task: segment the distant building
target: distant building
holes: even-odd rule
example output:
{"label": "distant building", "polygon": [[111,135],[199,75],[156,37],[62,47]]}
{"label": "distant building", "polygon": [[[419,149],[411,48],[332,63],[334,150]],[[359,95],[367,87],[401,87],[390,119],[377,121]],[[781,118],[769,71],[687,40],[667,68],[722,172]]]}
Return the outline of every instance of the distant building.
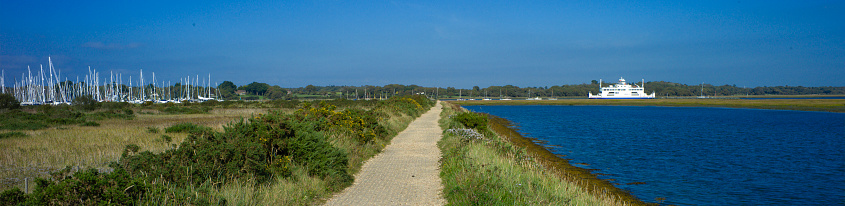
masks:
{"label": "distant building", "polygon": [[240,96],[245,95],[246,95],[246,91],[244,90],[237,90],[235,93]]}

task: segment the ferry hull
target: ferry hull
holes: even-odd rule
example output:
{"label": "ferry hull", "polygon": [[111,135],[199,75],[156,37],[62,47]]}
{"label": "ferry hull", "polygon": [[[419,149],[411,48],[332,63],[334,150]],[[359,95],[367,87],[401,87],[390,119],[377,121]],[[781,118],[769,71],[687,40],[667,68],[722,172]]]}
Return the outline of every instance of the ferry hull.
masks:
{"label": "ferry hull", "polygon": [[655,94],[653,93],[649,95],[645,96],[609,96],[595,95],[590,94],[592,93],[587,93],[589,94],[588,97],[590,99],[653,99],[655,98]]}

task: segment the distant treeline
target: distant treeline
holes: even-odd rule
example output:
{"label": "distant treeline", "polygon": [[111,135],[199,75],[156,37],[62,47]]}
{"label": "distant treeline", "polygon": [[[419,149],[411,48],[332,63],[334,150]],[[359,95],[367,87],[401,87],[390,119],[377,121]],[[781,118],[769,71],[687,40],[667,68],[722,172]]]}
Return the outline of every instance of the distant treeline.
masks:
{"label": "distant treeline", "polygon": [[[599,93],[600,83],[594,79],[591,83],[540,87],[521,87],[512,85],[481,87],[475,86],[471,89],[460,89],[452,87],[426,87],[415,85],[407,85],[393,84],[382,86],[319,86],[309,85],[305,87],[293,88],[283,88],[263,83],[254,82],[247,85],[237,86],[231,82],[226,81],[218,87],[223,99],[238,99],[237,90],[242,90],[253,97],[260,96],[269,99],[318,98],[332,99],[337,98],[357,99],[366,98],[378,98],[402,95],[423,94],[432,97],[436,95],[440,98],[462,97],[467,98],[481,98],[485,97],[496,98],[502,97],[507,98],[538,97],[586,97],[588,92],[595,94]],[[660,97],[719,96],[772,95],[845,95],[845,87],[819,87],[785,86],[745,88],[734,85],[727,85],[717,86],[709,84],[691,85],[661,81],[645,82],[645,88],[648,93],[654,92]],[[601,86],[608,86],[608,83],[602,83]]]}

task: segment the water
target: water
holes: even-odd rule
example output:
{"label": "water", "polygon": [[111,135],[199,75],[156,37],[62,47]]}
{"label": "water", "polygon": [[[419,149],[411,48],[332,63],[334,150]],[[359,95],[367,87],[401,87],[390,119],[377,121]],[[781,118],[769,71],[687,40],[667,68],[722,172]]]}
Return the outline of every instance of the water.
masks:
{"label": "water", "polygon": [[[464,106],[472,111],[488,113],[513,121],[525,136],[547,141],[551,151],[571,159],[571,163],[585,163],[590,165],[575,165],[611,175],[600,175],[604,179],[614,179],[618,186],[647,202],[657,202],[655,198],[666,197],[664,204],[690,205],[845,205],[845,114],[836,113],[718,108],[648,107],[616,106]],[[626,183],[645,182],[646,184],[626,185]]]}

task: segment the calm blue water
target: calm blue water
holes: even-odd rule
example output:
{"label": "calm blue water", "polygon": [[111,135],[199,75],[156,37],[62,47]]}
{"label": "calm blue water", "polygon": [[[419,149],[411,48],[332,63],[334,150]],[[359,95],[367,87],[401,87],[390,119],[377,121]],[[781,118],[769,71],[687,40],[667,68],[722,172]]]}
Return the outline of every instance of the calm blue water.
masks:
{"label": "calm blue water", "polygon": [[[665,204],[689,205],[845,205],[845,114],[836,113],[715,108],[650,107],[614,106],[464,106],[472,111],[488,113],[514,121],[523,135],[547,141],[552,152],[570,157],[572,163],[585,163],[590,165],[575,165],[591,169],[600,169],[597,173],[612,174],[599,176],[604,179],[614,179],[620,188],[626,189],[644,201],[655,202],[655,198],[666,197]],[[641,185],[624,185],[633,182],[646,182]]]}

